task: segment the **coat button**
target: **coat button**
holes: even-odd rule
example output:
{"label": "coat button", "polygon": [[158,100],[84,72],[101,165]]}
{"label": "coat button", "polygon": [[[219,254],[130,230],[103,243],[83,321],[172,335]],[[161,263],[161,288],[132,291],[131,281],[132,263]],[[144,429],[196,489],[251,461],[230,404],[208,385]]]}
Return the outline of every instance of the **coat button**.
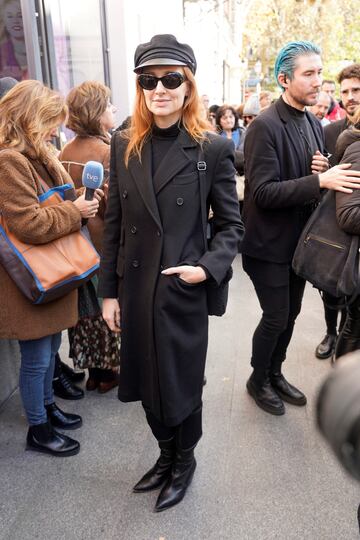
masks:
{"label": "coat button", "polygon": [[126,190],[124,190],[122,194],[122,196],[125,200],[128,196],[128,191]]}
{"label": "coat button", "polygon": [[179,206],[183,205],[184,201],[183,198],[179,197],[176,202],[178,206]]}
{"label": "coat button", "polygon": [[132,226],[130,230],[132,234],[136,234],[137,232],[137,228],[134,226]]}
{"label": "coat button", "polygon": [[140,264],[138,260],[134,260],[132,261],[132,265],[134,268],[138,268],[140,265]]}
{"label": "coat button", "polygon": [[156,234],[159,238],[161,236],[161,232],[158,230],[157,230]]}

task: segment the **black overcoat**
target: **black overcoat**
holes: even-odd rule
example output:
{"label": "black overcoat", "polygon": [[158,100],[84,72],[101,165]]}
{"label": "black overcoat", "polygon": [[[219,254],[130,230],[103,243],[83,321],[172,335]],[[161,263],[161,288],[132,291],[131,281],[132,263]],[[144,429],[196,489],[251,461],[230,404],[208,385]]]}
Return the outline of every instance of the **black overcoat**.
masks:
{"label": "black overcoat", "polygon": [[135,156],[130,159],[128,168],[123,164],[127,141],[117,132],[112,142],[109,194],[106,214],[99,287],[99,297],[120,299],[122,335],[119,396],[122,401],[141,400],[161,422],[169,426],[177,425],[201,404],[202,386],[208,338],[208,317],[204,282],[196,285],[187,284],[177,276],[166,276],[161,274],[162,269],[183,264],[202,265],[216,282],[221,282],[236,254],[243,230],[235,188],[233,143],[219,136],[208,134],[209,141],[204,143],[205,160],[207,164],[206,181],[207,206],[211,205],[214,213],[217,232],[209,250],[205,250],[201,215],[199,177],[197,166],[199,145],[182,129],[152,179],[151,140],[145,142],[140,162]]}
{"label": "black overcoat", "polygon": [[[258,259],[276,263],[290,263],[304,224],[304,205],[320,199],[320,190],[318,174],[308,174],[302,150],[302,143],[289,111],[281,97],[277,102],[264,111],[252,122],[247,131],[244,150],[245,160],[245,183],[244,212],[245,234],[242,244],[242,253]],[[323,131],[320,122],[311,113],[305,113],[312,127],[320,152],[324,153]]]}
{"label": "black overcoat", "polygon": [[[336,208],[337,218],[340,226],[346,233],[360,235],[360,189],[354,189],[352,193],[336,192]],[[360,171],[360,134],[356,131],[347,130],[343,139],[344,153],[341,159],[341,163],[351,163],[351,169],[353,170]]]}
{"label": "black overcoat", "polygon": [[335,122],[330,123],[329,125],[325,126],[324,131],[326,151],[330,153],[331,155],[329,159],[330,166],[332,167],[338,164],[338,160],[335,152],[336,148],[336,143],[339,136],[348,126],[349,122],[346,116],[345,118],[342,119]]}

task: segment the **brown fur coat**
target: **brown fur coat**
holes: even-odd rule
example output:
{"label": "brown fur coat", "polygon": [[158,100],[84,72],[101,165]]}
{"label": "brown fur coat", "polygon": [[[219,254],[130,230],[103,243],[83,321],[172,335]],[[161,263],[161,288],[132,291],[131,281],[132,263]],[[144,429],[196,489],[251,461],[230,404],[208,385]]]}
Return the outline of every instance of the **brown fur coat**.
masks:
{"label": "brown fur coat", "polygon": [[[15,150],[6,149],[0,151],[0,210],[6,218],[9,228],[22,241],[35,244],[43,244],[80,229],[81,225],[81,215],[76,206],[69,200],[58,205],[44,208],[39,207],[37,195],[42,193],[39,176],[51,187],[71,181],[65,170],[55,162],[42,163]],[[48,304],[34,305],[29,302],[17,287],[0,263],[0,338],[17,339],[36,339],[59,332],[72,326],[77,322],[78,316],[76,290],[63,297]]]}
{"label": "brown fur coat", "polygon": [[[64,166],[71,176],[76,188],[82,188],[82,176],[84,165],[91,160],[100,162],[104,168],[104,178],[106,183],[109,175],[110,157],[110,138],[100,137],[83,137],[77,136],[65,145],[59,157]],[[102,240],[103,236],[105,207],[105,196],[100,203],[98,214],[94,217],[88,220],[88,229],[93,243],[98,252],[101,253]]]}

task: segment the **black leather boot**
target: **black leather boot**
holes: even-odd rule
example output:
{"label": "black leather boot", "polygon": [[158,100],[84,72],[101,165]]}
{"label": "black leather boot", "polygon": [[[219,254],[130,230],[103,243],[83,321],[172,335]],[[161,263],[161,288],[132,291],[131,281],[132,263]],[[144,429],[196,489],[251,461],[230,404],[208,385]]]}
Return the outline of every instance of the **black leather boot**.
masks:
{"label": "black leather boot", "polygon": [[337,336],[335,335],[330,334],[326,334],[325,336],[318,346],[316,347],[315,352],[315,356],[319,359],[326,359],[332,356],[334,352]]}
{"label": "black leather boot", "polygon": [[56,353],[55,358],[54,374],[53,378],[55,379],[58,378],[61,373],[63,373],[73,382],[79,382],[84,379],[85,375],[85,371],[76,371],[66,364],[67,363],[62,362],[59,353]]}
{"label": "black leather boot", "polygon": [[340,333],[336,344],[335,353],[335,357],[336,361],[340,357],[346,354],[360,349],[360,295],[347,307],[347,315],[345,323]]}
{"label": "black leather boot", "polygon": [[176,451],[175,442],[175,437],[167,441],[158,441],[160,449],[160,456],[155,464],[141,479],[133,488],[133,492],[138,493],[146,492],[154,490],[160,487],[165,481],[169,477],[174,460]]}
{"label": "black leather boot", "polygon": [[191,483],[196,466],[196,461],[194,455],[194,447],[187,450],[177,449],[174,463],[171,470],[171,473],[161,491],[158,497],[155,507],[155,511],[158,512],[165,510],[179,503],[184,497],[188,487]]}
{"label": "black leather boot", "polygon": [[293,405],[302,406],[306,405],[307,401],[306,396],[298,389],[294,386],[289,383],[280,372],[270,374],[270,379],[271,385],[275,391],[280,397],[283,400]]}
{"label": "black leather boot", "polygon": [[262,381],[255,379],[254,375],[252,375],[247,382],[246,386],[249,393],[253,398],[258,406],[265,411],[276,416],[285,414],[285,408],[284,404],[282,400],[274,389],[271,384],[268,376],[264,377]]}
{"label": "black leather boot", "polygon": [[67,364],[61,361],[61,371],[73,382],[81,382],[85,377],[85,373],[83,370],[79,371],[76,371],[73,369]]}
{"label": "black leather boot", "polygon": [[47,422],[42,424],[31,426],[29,428],[27,436],[27,450],[36,451],[60,457],[65,457],[78,454],[80,450],[80,443],[73,439],[56,431],[49,422]]}
{"label": "black leather boot", "polygon": [[76,400],[80,399],[84,397],[84,391],[76,386],[72,384],[72,383],[65,374],[61,372],[57,378],[53,380],[53,389],[56,396],[66,400]]}
{"label": "black leather boot", "polygon": [[51,403],[53,404],[45,405],[45,408],[47,412],[48,419],[53,427],[54,427],[66,430],[71,430],[79,428],[82,424],[82,420],[81,416],[74,414],[67,413],[61,410],[55,403]]}

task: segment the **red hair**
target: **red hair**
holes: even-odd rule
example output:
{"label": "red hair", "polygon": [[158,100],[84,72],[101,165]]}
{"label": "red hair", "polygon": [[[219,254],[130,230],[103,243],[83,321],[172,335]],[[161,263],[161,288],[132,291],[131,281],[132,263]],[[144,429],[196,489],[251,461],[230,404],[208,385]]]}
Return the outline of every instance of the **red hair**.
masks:
{"label": "red hair", "polygon": [[[125,153],[125,165],[128,166],[129,159],[136,155],[141,162],[141,154],[143,146],[150,134],[154,121],[153,115],[147,107],[145,100],[144,93],[138,82],[136,82],[136,93],[134,109],[129,130],[121,132],[122,136],[128,139],[128,144]],[[181,121],[185,129],[195,141],[200,142],[206,138],[205,132],[210,129],[209,123],[201,118],[201,104],[196,85],[195,79],[191,71],[188,67],[184,67],[184,72],[189,88],[189,93],[184,103],[182,111]]]}

